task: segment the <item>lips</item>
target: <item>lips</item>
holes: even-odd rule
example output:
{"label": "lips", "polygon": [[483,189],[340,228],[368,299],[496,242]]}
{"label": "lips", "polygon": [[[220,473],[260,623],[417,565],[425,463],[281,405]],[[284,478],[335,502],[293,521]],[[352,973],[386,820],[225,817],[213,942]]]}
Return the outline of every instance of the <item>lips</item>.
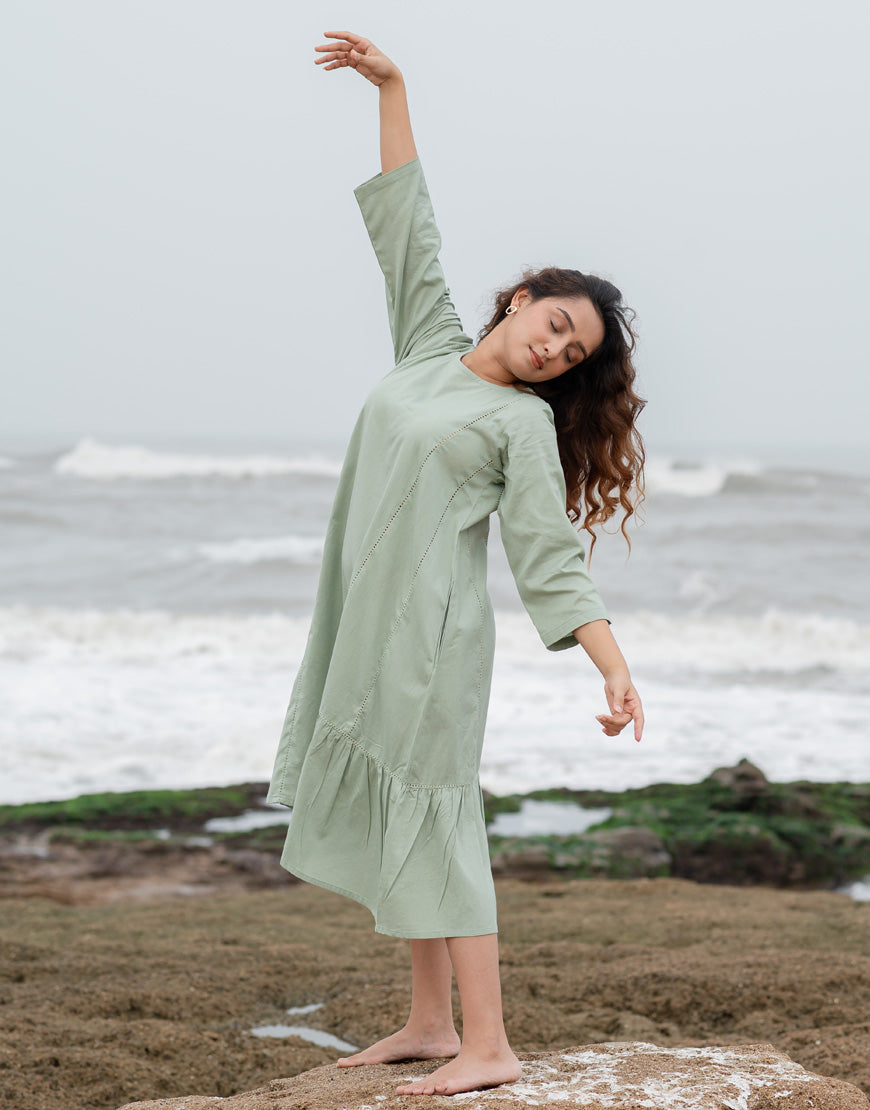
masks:
{"label": "lips", "polygon": [[532,362],[536,369],[540,370],[543,366],[543,362],[534,350],[530,347],[531,358]]}

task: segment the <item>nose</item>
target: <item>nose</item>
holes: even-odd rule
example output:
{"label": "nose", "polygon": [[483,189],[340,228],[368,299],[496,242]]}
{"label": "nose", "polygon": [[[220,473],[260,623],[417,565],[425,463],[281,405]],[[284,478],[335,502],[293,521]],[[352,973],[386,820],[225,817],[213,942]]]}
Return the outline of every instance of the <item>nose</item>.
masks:
{"label": "nose", "polygon": [[543,346],[544,356],[548,359],[557,357],[567,345],[567,339],[562,343],[557,339],[550,341],[546,341]]}
{"label": "nose", "polygon": [[572,341],[571,336],[566,335],[548,339],[544,344],[543,350],[546,358],[557,358],[565,351]]}

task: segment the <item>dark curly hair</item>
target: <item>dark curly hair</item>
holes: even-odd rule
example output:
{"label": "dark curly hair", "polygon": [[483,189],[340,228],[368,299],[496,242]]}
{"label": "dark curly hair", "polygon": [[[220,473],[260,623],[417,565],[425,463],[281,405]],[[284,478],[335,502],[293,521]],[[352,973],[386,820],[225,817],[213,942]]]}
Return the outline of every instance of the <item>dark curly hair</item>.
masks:
{"label": "dark curly hair", "polygon": [[559,452],[567,490],[567,512],[573,523],[582,519],[582,527],[591,534],[590,554],[596,539],[594,526],[603,524],[621,508],[624,513],[620,529],[631,547],[625,524],[638,509],[644,497],[643,484],[644,447],[635,422],[646,403],[634,390],[636,372],[632,359],[637,344],[633,324],[635,313],[623,304],[621,291],[603,278],[569,269],[551,267],[524,273],[520,281],[496,295],[493,316],[481,330],[479,340],[490,333],[505,317],[505,311],[517,291],[525,287],[533,300],[556,297],[589,298],[604,324],[604,339],[588,358],[558,377],[537,383],[515,382],[517,388],[534,392],[549,403],[554,413]]}

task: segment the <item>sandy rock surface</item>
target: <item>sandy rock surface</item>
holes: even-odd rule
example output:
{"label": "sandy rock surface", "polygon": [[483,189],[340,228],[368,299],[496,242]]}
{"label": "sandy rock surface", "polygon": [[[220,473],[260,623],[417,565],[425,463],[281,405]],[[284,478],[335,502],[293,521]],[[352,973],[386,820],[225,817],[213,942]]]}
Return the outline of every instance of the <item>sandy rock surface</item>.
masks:
{"label": "sandy rock surface", "polygon": [[[308,1026],[361,1047],[398,1028],[408,1014],[409,976],[408,944],[373,933],[369,912],[338,896],[297,883],[282,890],[243,890],[92,902],[66,904],[44,897],[0,898],[0,1108],[14,1110],[111,1110],[136,1101],[172,1100],[193,1092],[229,1098],[260,1088],[268,1092],[273,1076],[294,1077],[326,1065],[332,1084],[345,1081],[333,1066],[341,1051],[294,1036],[262,1038],[251,1030],[272,1023]],[[811,1073],[850,1083],[870,1094],[870,905],[830,893],[718,887],[669,880],[498,882],[505,1017],[511,1045],[529,1061],[595,1044],[649,1042],[667,1050],[771,1044]],[[355,1070],[344,1106],[361,1106],[379,1072]],[[367,1101],[376,1108],[397,1084],[393,1077]]]}
{"label": "sandy rock surface", "polygon": [[591,1110],[634,1110],[643,1107],[677,1110],[868,1110],[870,1099],[851,1084],[812,1074],[768,1044],[698,1048],[663,1048],[644,1042],[615,1042],[524,1056],[524,1075],[519,1082],[494,1089],[426,1100],[394,1094],[396,1084],[433,1069],[438,1063],[386,1065],[363,1069],[317,1068],[291,1079],[273,1081],[269,1086],[227,1098],[195,1096],[127,1104],[122,1110],[305,1110],[386,1110],[417,1104],[454,1104],[462,1110],[513,1110],[518,1106],[553,1106]]}

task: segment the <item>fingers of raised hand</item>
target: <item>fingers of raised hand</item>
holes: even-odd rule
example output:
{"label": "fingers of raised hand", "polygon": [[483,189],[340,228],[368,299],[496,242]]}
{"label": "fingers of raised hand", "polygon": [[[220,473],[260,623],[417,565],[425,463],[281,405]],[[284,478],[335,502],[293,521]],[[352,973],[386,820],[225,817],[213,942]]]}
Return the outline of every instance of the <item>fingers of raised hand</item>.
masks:
{"label": "fingers of raised hand", "polygon": [[344,67],[350,64],[346,56],[333,55],[315,59],[315,64],[322,65],[325,70],[331,70],[337,68]]}
{"label": "fingers of raised hand", "polygon": [[315,50],[325,52],[319,57],[315,58],[315,64],[324,66],[326,70],[342,67],[354,65],[354,59],[350,50],[335,50],[330,47],[315,47]]}
{"label": "fingers of raised hand", "polygon": [[345,31],[343,32],[324,32],[324,37],[342,40],[352,45],[364,44],[368,44],[368,40],[352,32]]}
{"label": "fingers of raised hand", "polygon": [[323,55],[315,59],[315,64],[323,65],[326,70],[346,66],[351,66],[355,68],[359,60],[366,55],[371,46],[370,42],[358,36],[348,32],[326,32],[325,37],[337,39],[336,42],[318,45],[314,48],[316,53]]}

